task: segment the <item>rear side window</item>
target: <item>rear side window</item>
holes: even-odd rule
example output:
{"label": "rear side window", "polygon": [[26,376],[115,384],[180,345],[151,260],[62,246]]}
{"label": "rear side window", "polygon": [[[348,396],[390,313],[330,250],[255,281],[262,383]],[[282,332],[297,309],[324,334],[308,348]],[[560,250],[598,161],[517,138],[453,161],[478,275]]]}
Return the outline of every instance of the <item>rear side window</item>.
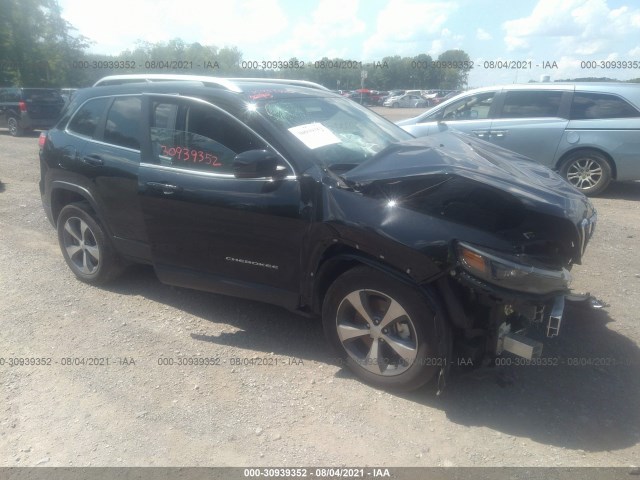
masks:
{"label": "rear side window", "polygon": [[115,99],[108,113],[104,134],[104,141],[108,143],[120,146],[140,150],[139,134],[141,115],[141,99],[138,97],[120,97]]}
{"label": "rear side window", "polygon": [[87,102],[76,112],[68,126],[68,130],[82,136],[93,137],[109,99],[107,98],[98,98]]}
{"label": "rear side window", "polygon": [[506,94],[504,103],[501,114],[501,118],[529,118],[552,117],[558,117],[562,95],[562,91],[513,91]]}
{"label": "rear side window", "polygon": [[570,118],[578,120],[583,119],[595,119],[618,118],[638,117],[640,114],[637,109],[621,98],[614,95],[597,93],[580,93],[576,92],[574,95],[571,110],[571,114]]}

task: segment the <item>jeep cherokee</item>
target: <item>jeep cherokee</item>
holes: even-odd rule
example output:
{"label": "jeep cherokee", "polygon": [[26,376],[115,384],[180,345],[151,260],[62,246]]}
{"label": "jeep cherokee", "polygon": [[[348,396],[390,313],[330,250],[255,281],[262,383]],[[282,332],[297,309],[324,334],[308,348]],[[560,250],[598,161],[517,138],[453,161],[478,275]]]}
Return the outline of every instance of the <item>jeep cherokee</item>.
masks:
{"label": "jeep cherokee", "polygon": [[45,212],[57,231],[62,254],[72,272],[82,281],[99,285],[114,278],[127,262],[149,263],[164,283],[269,302],[306,315],[321,315],[327,338],[343,360],[360,378],[378,387],[405,390],[417,388],[434,378],[441,389],[454,355],[461,351],[479,362],[507,351],[530,359],[540,354],[541,345],[522,335],[528,326],[539,325],[550,336],[558,335],[572,265],[580,262],[597,217],[588,199],[551,170],[517,154],[478,139],[450,133],[416,139],[397,126],[355,103],[325,90],[289,81],[215,80],[169,81],[94,87],[76,93],[56,126],[40,137],[41,191]]}

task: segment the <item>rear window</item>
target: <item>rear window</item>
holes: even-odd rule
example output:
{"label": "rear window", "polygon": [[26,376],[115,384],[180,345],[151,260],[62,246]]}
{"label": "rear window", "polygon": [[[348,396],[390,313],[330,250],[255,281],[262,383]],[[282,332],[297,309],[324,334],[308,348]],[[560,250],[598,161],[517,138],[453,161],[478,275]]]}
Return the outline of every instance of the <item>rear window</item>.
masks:
{"label": "rear window", "polygon": [[35,102],[42,103],[64,103],[64,100],[61,95],[57,90],[45,89],[23,89],[23,97],[24,101],[35,103]]}
{"label": "rear window", "polygon": [[505,99],[501,115],[502,118],[527,118],[558,117],[562,95],[562,91],[513,91],[507,93]]}
{"label": "rear window", "polygon": [[575,92],[571,109],[571,114],[570,118],[578,120],[583,119],[596,119],[619,118],[638,117],[640,114],[637,109],[623,99],[614,95],[597,93],[581,93]]}

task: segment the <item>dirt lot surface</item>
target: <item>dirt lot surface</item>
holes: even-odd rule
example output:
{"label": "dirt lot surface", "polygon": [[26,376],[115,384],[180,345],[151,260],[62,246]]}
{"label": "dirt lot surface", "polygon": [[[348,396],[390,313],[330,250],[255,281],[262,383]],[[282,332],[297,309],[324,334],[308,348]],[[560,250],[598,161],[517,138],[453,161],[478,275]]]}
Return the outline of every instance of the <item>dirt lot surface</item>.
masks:
{"label": "dirt lot surface", "polygon": [[[599,223],[583,264],[573,269],[575,291],[589,291],[610,305],[605,311],[567,310],[559,338],[546,342],[543,355],[552,366],[505,366],[488,369],[454,371],[445,394],[436,398],[428,388],[408,395],[396,395],[370,388],[339,367],[325,342],[320,323],[261,303],[165,286],[157,280],[151,267],[135,267],[106,289],[77,282],[64,263],[54,230],[45,219],[37,185],[39,174],[37,135],[15,139],[0,129],[0,359],[0,466],[309,466],[632,466],[640,464],[640,248],[640,182],[618,184],[594,202],[599,212]],[[11,359],[42,359],[51,365],[8,365]],[[66,365],[84,358],[104,359],[102,365]],[[212,366],[177,364],[194,358],[211,359]],[[380,108],[381,112],[408,116],[416,112]]]}

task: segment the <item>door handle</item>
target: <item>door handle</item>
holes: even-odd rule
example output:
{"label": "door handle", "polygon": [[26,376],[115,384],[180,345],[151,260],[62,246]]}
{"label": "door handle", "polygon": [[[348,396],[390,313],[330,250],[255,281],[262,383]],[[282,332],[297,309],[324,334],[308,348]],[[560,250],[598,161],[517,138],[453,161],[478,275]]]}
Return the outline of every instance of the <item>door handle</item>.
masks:
{"label": "door handle", "polygon": [[473,130],[472,133],[476,136],[480,138],[487,138],[489,135],[489,130]]}
{"label": "door handle", "polygon": [[183,190],[182,187],[166,183],[158,182],[147,182],[146,185],[151,188],[155,190],[161,190],[163,194],[167,195],[171,195],[175,193]]}
{"label": "door handle", "polygon": [[104,163],[104,161],[100,156],[96,155],[90,155],[82,157],[82,162],[89,165],[96,166],[102,166]]}

